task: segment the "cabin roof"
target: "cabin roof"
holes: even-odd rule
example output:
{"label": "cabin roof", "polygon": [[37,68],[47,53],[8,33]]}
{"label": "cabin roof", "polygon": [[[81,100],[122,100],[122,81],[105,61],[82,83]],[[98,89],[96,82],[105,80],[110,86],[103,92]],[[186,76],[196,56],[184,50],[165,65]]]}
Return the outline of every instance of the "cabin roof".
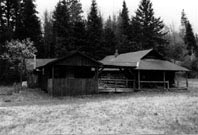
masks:
{"label": "cabin roof", "polygon": [[146,60],[141,60],[138,67],[135,69],[140,70],[155,70],[170,71],[189,71],[189,70],[185,68],[171,62],[163,60],[149,59],[144,59]]}
{"label": "cabin roof", "polygon": [[137,66],[137,62],[141,60],[145,55],[152,51],[152,49],[148,49],[150,50],[139,51],[137,52],[133,52],[121,54],[116,57],[113,55],[112,55],[105,57],[103,60],[99,61],[105,65],[107,65],[112,66],[110,65],[116,66],[131,67],[135,67]]}
{"label": "cabin roof", "polygon": [[[60,58],[50,62],[44,66],[48,66],[56,64],[61,62],[72,57],[73,56],[78,55],[86,59],[95,65],[101,65],[103,64],[99,62],[94,59],[91,58],[85,55],[80,52],[76,51],[70,53],[64,57]],[[76,63],[76,61],[73,62]]]}
{"label": "cabin roof", "polygon": [[[64,57],[60,58],[46,59],[36,59],[36,68],[41,68],[47,66],[53,65],[55,64],[63,61],[70,58],[75,55],[79,55],[84,58],[91,63],[93,63],[93,65],[101,65],[103,64],[99,62],[81,53],[77,51],[74,51],[69,53]],[[27,70],[32,71],[30,70],[34,70],[34,59],[27,59],[26,62],[26,66]],[[76,61],[73,62],[76,63]]]}
{"label": "cabin roof", "polygon": [[[48,63],[44,65],[39,67],[40,68],[47,66],[56,65],[54,64],[61,63],[66,60],[72,61],[71,57],[72,58],[74,56],[79,56],[85,58],[88,62],[85,63],[88,65],[94,65],[98,66],[103,64],[99,62],[81,53],[77,51],[75,51],[70,53],[69,53],[64,57],[57,59],[54,60],[49,62],[50,63]],[[70,63],[71,62],[66,61],[69,63],[66,63],[64,64],[72,66],[79,65],[81,64],[77,63],[77,61],[74,61]]]}
{"label": "cabin roof", "polygon": [[[190,71],[187,69],[170,62],[164,58],[156,51],[152,49],[148,49],[150,50],[146,50],[140,51],[127,53],[121,54],[116,57],[113,55],[105,57],[104,59],[99,62],[103,63],[105,66],[112,67],[133,67],[134,69],[141,70],[158,70],[175,71]],[[157,58],[153,59],[152,57],[149,57],[149,55],[154,55],[154,53]]]}

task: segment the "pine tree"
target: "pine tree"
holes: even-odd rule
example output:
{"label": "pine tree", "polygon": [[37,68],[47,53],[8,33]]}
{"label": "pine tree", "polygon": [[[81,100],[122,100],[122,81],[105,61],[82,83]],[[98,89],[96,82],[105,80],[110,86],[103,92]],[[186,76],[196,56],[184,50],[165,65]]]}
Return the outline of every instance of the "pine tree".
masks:
{"label": "pine tree", "polygon": [[192,56],[191,57],[191,60],[194,59],[192,58],[193,54],[197,54],[195,55],[198,56],[198,48],[196,43],[196,39],[193,31],[192,26],[186,15],[184,10],[182,10],[181,17],[181,27],[182,27],[180,31],[180,35],[181,35],[184,41],[187,51],[188,51],[188,55]]}
{"label": "pine tree", "polygon": [[30,40],[34,42],[34,44],[38,51],[38,57],[43,57],[43,52],[42,35],[40,21],[37,15],[39,13],[36,10],[35,0],[23,0],[22,7],[22,15],[23,29],[23,33],[20,34],[22,39],[30,38]]}
{"label": "pine tree", "polygon": [[23,1],[21,0],[17,3],[16,8],[16,21],[14,35],[14,39],[18,39],[22,41],[23,40],[27,38],[27,36],[25,36],[25,31],[26,29],[24,25],[23,11],[24,13],[23,8]]}
{"label": "pine tree", "polygon": [[136,27],[136,30],[140,33],[135,33],[134,37],[136,37],[135,41],[137,41],[137,44],[141,47],[137,47],[141,49],[157,48],[162,47],[163,49],[163,45],[167,43],[167,42],[164,38],[164,37],[166,34],[166,32],[164,32],[164,25],[162,20],[160,19],[162,18],[157,18],[154,16],[154,12],[152,6],[152,2],[151,4],[150,0],[142,0],[140,4],[138,9],[137,9],[135,17],[133,18],[132,25]]}
{"label": "pine tree", "polygon": [[183,39],[186,31],[186,24],[188,23],[188,19],[185,13],[184,9],[183,8],[181,15],[181,23],[180,34]]}
{"label": "pine tree", "polygon": [[53,40],[53,22],[52,17],[48,11],[46,10],[44,13],[44,21],[43,25],[44,31],[44,38],[43,36],[44,40],[43,38],[44,41],[45,57],[50,58],[54,57],[54,53],[53,49],[54,51]]}
{"label": "pine tree", "polygon": [[75,23],[76,22],[81,22],[82,20],[82,12],[83,14],[82,8],[82,4],[78,1],[80,0],[68,0],[68,7],[70,14],[71,19],[70,17],[71,22]]}
{"label": "pine tree", "polygon": [[198,48],[196,42],[195,36],[191,25],[190,22],[187,22],[186,25],[186,31],[184,37],[184,41],[186,45],[186,47],[188,51],[189,55],[191,55],[195,53],[196,53],[197,56],[197,50]]}
{"label": "pine tree", "polygon": [[117,44],[117,42],[115,34],[113,30],[114,26],[114,24],[111,19],[111,18],[110,16],[106,22],[104,30],[104,35],[103,33],[104,39],[104,43],[105,53],[104,51],[105,56],[110,55],[111,55],[115,52],[116,48],[115,47]]}
{"label": "pine tree", "polygon": [[56,57],[60,57],[66,54],[69,50],[69,44],[70,44],[69,40],[69,36],[71,32],[70,16],[68,7],[66,1],[67,0],[62,0],[58,2],[54,12],[53,15],[53,30],[55,41],[55,53]]}
{"label": "pine tree", "polygon": [[4,41],[3,43],[4,38],[3,34],[4,36],[4,33],[5,28],[4,21],[3,16],[4,18],[3,13],[3,5],[2,4],[4,3],[0,2],[0,55],[2,55],[3,51],[3,45]]}
{"label": "pine tree", "polygon": [[123,1],[122,11],[121,12],[118,18],[118,27],[117,36],[118,42],[117,49],[118,49],[120,53],[125,53],[131,51],[132,51],[130,39],[130,23],[129,23],[130,21],[128,13],[128,9],[125,1]]}
{"label": "pine tree", "polygon": [[70,0],[68,4],[70,16],[70,19],[72,27],[72,31],[71,35],[72,43],[74,44],[70,45],[73,47],[73,50],[79,50],[83,51],[83,47],[84,47],[86,43],[85,42],[85,37],[86,39],[85,35],[86,31],[85,30],[85,21],[83,20],[82,13],[83,13],[82,8],[82,4],[78,1],[80,0]]}
{"label": "pine tree", "polygon": [[0,3],[0,17],[1,15],[0,22],[1,31],[3,31],[2,36],[4,36],[4,38],[2,38],[0,42],[4,42],[8,40],[11,40],[13,36],[13,32],[15,27],[17,15],[17,7],[19,0],[14,0],[16,1],[10,0],[1,0]]}
{"label": "pine tree", "polygon": [[102,39],[103,30],[102,19],[98,12],[97,5],[95,0],[92,0],[91,9],[90,13],[88,14],[87,25],[87,40],[86,53],[91,56],[92,56],[96,59],[100,59],[104,56],[103,52]]}
{"label": "pine tree", "polygon": [[125,1],[123,1],[123,3],[122,12],[120,13],[121,21],[120,27],[121,31],[121,34],[128,36],[129,34],[129,23],[130,21],[128,13],[128,9]]}
{"label": "pine tree", "polygon": [[83,51],[81,52],[85,51],[83,49],[86,45],[86,32],[85,25],[85,21],[81,20],[83,21],[76,22],[74,23],[72,33],[73,40],[74,50]]}
{"label": "pine tree", "polygon": [[82,50],[82,46],[84,46],[85,38],[85,26],[83,18],[82,20],[82,16],[83,10],[82,12],[82,7],[81,3],[77,0],[60,0],[57,4],[56,8],[53,14],[53,32],[55,39],[55,54],[57,57],[64,56],[67,52],[75,50]]}
{"label": "pine tree", "polygon": [[18,18],[19,12],[20,11],[19,9],[21,2],[21,0],[1,0],[0,3],[0,53],[3,53],[4,51],[3,43],[4,45],[5,43],[5,41],[10,41],[13,37],[14,39],[14,33],[16,30],[16,26]]}

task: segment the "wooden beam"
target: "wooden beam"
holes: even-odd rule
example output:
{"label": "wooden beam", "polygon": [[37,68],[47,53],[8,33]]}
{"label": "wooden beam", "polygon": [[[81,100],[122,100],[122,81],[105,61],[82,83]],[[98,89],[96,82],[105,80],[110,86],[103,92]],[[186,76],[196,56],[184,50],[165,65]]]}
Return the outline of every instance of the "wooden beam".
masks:
{"label": "wooden beam", "polygon": [[98,76],[104,69],[104,67],[100,68],[102,69],[97,68],[98,70]]}

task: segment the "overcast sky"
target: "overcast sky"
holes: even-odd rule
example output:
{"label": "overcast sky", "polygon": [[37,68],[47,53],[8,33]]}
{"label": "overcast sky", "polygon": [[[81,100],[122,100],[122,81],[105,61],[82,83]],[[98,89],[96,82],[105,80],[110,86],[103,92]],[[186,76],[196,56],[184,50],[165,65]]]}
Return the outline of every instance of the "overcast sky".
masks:
{"label": "overcast sky", "polygon": [[[179,29],[181,14],[182,9],[184,9],[187,15],[187,16],[191,23],[193,27],[195,32],[198,33],[198,1],[196,0],[150,0],[152,1],[155,14],[156,17],[161,17],[165,24],[169,26],[174,25],[177,30]],[[118,13],[122,8],[122,4],[123,0],[96,0],[97,4],[98,2],[98,7],[102,14],[104,18],[107,18],[108,16],[113,14],[113,13],[117,15]],[[37,5],[37,9],[39,12],[41,17],[43,16],[43,12],[47,9],[52,11],[59,0],[36,0]],[[130,16],[134,15],[134,11],[136,11],[141,0],[125,0],[127,4],[127,6],[130,12]],[[81,1],[83,8],[84,14],[86,15],[89,11],[91,3],[92,0],[81,0]]]}

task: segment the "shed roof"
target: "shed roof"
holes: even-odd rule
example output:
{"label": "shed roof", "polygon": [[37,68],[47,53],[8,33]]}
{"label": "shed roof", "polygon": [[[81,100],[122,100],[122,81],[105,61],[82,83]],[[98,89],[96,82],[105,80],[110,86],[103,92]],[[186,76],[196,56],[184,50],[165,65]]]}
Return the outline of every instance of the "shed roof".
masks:
{"label": "shed roof", "polygon": [[[49,63],[50,62],[54,61],[55,60],[57,59],[55,58],[53,59],[36,59],[36,68],[41,67]],[[30,70],[28,71],[34,70],[34,63],[35,63],[34,59],[26,59],[26,66],[27,70]]]}
{"label": "shed roof", "polygon": [[[99,62],[103,63],[106,66],[112,67],[110,66],[117,67],[132,67],[138,70],[158,70],[175,71],[190,71],[187,69],[170,62],[166,60],[158,53],[154,50],[152,49],[148,49],[150,50],[146,50],[121,54],[120,55],[116,57],[113,55],[105,57],[104,59]],[[153,59],[151,58],[153,57],[147,57],[150,55],[154,55],[152,54],[156,54],[157,58]]]}

